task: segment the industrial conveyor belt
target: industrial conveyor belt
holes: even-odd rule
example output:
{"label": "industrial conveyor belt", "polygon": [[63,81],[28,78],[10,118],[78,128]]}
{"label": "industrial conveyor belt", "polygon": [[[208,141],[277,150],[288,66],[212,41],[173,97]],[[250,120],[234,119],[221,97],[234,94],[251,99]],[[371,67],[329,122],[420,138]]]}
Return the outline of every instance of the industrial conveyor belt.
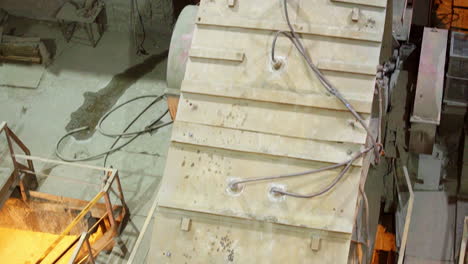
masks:
{"label": "industrial conveyor belt", "polygon": [[[366,131],[338,100],[327,92],[290,41],[281,34],[276,44],[275,55],[283,64],[276,70],[271,59],[272,42],[277,30],[289,31],[282,1],[218,0],[201,0],[180,98],[164,175],[158,197],[158,205],[148,263],[346,263],[356,214],[361,178],[366,176],[370,157],[358,159],[344,177],[328,192],[315,198],[305,199],[275,194],[270,191],[272,187],[302,194],[313,193],[330,184],[342,168],[282,180],[245,183],[237,190],[230,190],[228,184],[234,180],[299,172],[343,162],[362,150],[366,141]],[[365,122],[369,123],[386,13],[386,0],[288,0],[289,18],[314,62],[362,116]]]}

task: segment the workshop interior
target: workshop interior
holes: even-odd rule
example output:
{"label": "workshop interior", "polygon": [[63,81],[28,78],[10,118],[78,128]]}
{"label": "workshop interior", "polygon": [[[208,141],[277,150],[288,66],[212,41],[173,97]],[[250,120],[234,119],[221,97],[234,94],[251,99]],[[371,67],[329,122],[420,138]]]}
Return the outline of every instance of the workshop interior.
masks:
{"label": "workshop interior", "polygon": [[32,0],[0,0],[0,263],[10,264],[199,263],[462,264],[467,263],[468,213],[468,0]]}

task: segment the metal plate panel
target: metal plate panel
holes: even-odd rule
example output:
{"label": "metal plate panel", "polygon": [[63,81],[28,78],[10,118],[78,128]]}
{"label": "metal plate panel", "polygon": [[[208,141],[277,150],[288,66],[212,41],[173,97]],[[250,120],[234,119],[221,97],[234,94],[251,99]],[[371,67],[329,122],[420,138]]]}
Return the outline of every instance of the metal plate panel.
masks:
{"label": "metal plate panel", "polygon": [[323,163],[300,160],[283,157],[271,157],[263,155],[173,143],[169,151],[166,168],[164,175],[170,175],[162,180],[162,187],[158,196],[160,206],[203,212],[213,214],[254,219],[277,223],[350,233],[352,229],[359,181],[362,169],[354,167],[339,184],[335,187],[333,191],[313,199],[299,199],[291,197],[284,197],[277,199],[270,194],[269,190],[273,185],[286,187],[301,193],[311,193],[320,189],[329,184],[338,173],[339,169],[306,176],[280,180],[272,182],[260,182],[246,185],[240,194],[232,194],[226,189],[230,180],[261,176],[276,175],[286,173],[298,172],[323,166]]}
{"label": "metal plate panel", "polygon": [[[149,263],[201,263],[205,264],[232,263],[259,263],[272,264],[295,263],[299,264],[318,263],[331,264],[346,263],[350,242],[348,236],[330,234],[325,232],[303,228],[298,228],[262,222],[241,220],[204,214],[195,214],[187,211],[173,210],[160,210],[155,218],[153,241],[154,250],[149,251]],[[181,229],[181,223],[183,218],[191,220],[190,230],[185,231]],[[312,249],[312,239],[316,240]]]}
{"label": "metal plate panel", "polygon": [[428,123],[438,125],[440,121],[441,108],[445,70],[445,61],[447,45],[448,31],[443,29],[425,28],[423,38],[417,83],[413,113],[411,118],[411,122],[424,123]]}

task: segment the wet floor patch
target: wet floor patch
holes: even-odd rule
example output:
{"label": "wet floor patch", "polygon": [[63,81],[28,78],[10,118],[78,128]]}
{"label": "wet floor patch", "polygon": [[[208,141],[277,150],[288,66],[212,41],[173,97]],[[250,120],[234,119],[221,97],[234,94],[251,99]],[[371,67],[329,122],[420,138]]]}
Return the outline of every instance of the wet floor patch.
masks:
{"label": "wet floor patch", "polygon": [[125,71],[114,76],[108,85],[96,92],[87,92],[82,95],[85,97],[83,104],[75,111],[71,115],[71,120],[65,127],[68,132],[81,127],[89,127],[90,131],[77,133],[72,136],[79,140],[84,140],[89,138],[94,134],[96,126],[102,116],[113,107],[126,90],[134,84],[142,77],[153,70],[156,66],[167,58],[168,51],[151,56],[141,63],[131,67],[126,70]]}

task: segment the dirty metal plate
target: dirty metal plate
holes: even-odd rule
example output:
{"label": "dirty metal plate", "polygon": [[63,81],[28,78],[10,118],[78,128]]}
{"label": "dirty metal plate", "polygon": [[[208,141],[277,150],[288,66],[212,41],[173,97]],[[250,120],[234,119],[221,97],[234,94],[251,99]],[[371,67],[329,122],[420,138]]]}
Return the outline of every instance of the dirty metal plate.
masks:
{"label": "dirty metal plate", "polygon": [[[361,151],[362,145],[349,143],[312,140],[262,133],[234,129],[203,125],[175,120],[173,127],[173,131],[171,141],[176,142],[208,147],[223,149],[276,156],[331,163],[339,163],[348,160],[359,151]],[[358,158],[353,164],[360,166],[362,165],[362,158]]]}
{"label": "dirty metal plate", "polygon": [[[233,49],[240,50],[244,53],[244,61],[234,61],[221,58],[214,59],[216,54],[210,54],[211,59],[203,58],[189,58],[185,80],[196,81],[196,80],[205,81],[208,75],[211,83],[221,85],[229,84],[239,86],[292,91],[307,93],[313,92],[326,95],[326,91],[315,75],[311,73],[305,65],[301,56],[286,37],[280,36],[276,44],[275,54],[284,61],[284,65],[278,70],[273,70],[271,66],[271,46],[275,33],[253,30],[241,29],[230,31],[214,28],[207,28],[199,27],[194,37],[192,48],[205,49],[204,53],[208,53],[212,50],[223,50],[227,53]],[[302,42],[326,76],[347,98],[353,99],[364,98],[370,102],[373,97],[373,88],[380,51],[381,44],[358,41],[346,39],[307,35],[302,37]],[[353,52],[343,52],[343,50],[352,50]]]}
{"label": "dirty metal plate", "polygon": [[313,162],[282,157],[276,157],[183,144],[173,143],[169,150],[166,168],[159,193],[159,206],[177,208],[214,214],[246,218],[340,232],[351,232],[353,224],[361,171],[359,167],[352,168],[340,182],[329,192],[313,199],[302,199],[290,197],[273,197],[269,191],[272,186],[286,187],[289,191],[307,194],[320,190],[330,183],[338,175],[340,169],[295,178],[246,184],[240,193],[233,193],[227,190],[228,183],[233,179],[240,179],[300,172],[326,166],[325,163]]}
{"label": "dirty metal plate", "polygon": [[[330,141],[336,141],[361,144],[365,143],[367,132],[348,111],[336,111],[318,108],[306,107],[273,103],[234,99],[223,97],[184,93],[181,98],[178,110],[180,113],[178,121],[190,122],[199,124],[244,130],[306,139]],[[366,114],[362,116],[368,124],[370,115]],[[323,127],[334,127],[332,131]],[[307,120],[307,122],[298,122],[298,120]]]}
{"label": "dirty metal plate", "polygon": [[[381,7],[363,6],[356,7],[356,5],[330,1],[316,0],[311,1],[289,1],[288,5],[288,9],[291,20],[298,33],[329,36],[362,40],[380,42],[382,38],[385,13],[385,9]],[[237,5],[230,7],[222,0],[216,1],[206,1],[201,7],[198,16],[197,23],[201,25],[221,25],[226,27],[249,28],[278,31],[276,30],[289,30],[287,25],[284,19],[279,21],[278,18],[284,18],[283,1],[263,1],[259,2],[254,5],[246,2],[237,1]],[[318,11],[314,12],[314,16],[307,15],[303,10]],[[330,17],[335,18],[330,21]]]}
{"label": "dirty metal plate", "polygon": [[[262,222],[241,220],[233,218],[212,216],[205,214],[197,214],[187,211],[161,209],[156,216],[153,231],[152,244],[156,250],[150,250],[148,254],[148,263],[279,263],[324,263],[331,264],[346,262],[350,244],[347,235],[339,234],[332,235],[328,233],[304,228],[296,228]],[[182,219],[190,219],[190,228],[186,231],[181,228]]]}
{"label": "dirty metal plate", "polygon": [[[268,86],[264,87],[251,87],[240,84],[235,85],[227,83],[215,83],[199,80],[185,80],[183,83],[183,91],[187,93],[207,95],[252,100],[260,102],[266,102],[284,104],[298,106],[306,106],[334,110],[347,110],[345,106],[340,101],[333,97],[325,95],[319,92],[310,92],[295,90],[291,87],[287,89],[268,89]],[[355,95],[352,97],[348,95],[348,100],[355,108],[358,113],[370,113],[372,105],[372,97]],[[339,79],[335,78],[335,84],[352,80],[345,78]],[[366,84],[363,81],[362,85]],[[375,78],[371,77],[369,80]]]}
{"label": "dirty metal plate", "polygon": [[440,123],[441,108],[445,70],[445,61],[447,45],[448,31],[443,29],[425,28],[423,38],[418,75],[415,97],[413,113],[411,118],[411,122],[420,123],[427,123],[437,125]]}
{"label": "dirty metal plate", "polygon": [[450,202],[445,192],[430,192],[422,191],[420,192],[414,192],[415,197],[413,211],[408,236],[408,241],[406,249],[406,256],[422,259],[428,259],[442,261],[449,261],[453,260],[454,245],[455,217],[455,203]]}

